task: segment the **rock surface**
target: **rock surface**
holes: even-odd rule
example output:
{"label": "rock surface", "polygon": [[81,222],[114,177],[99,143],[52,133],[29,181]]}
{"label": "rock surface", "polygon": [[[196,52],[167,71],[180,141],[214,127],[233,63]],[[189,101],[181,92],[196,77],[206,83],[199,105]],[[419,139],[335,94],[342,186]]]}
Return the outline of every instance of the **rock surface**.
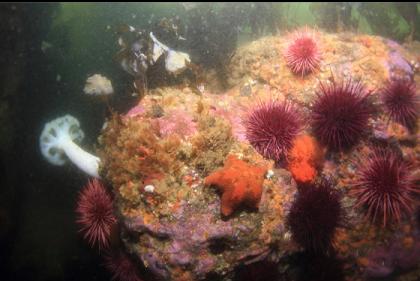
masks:
{"label": "rock surface", "polygon": [[[368,136],[349,152],[326,152],[324,161],[319,161],[318,174],[335,179],[337,183],[336,189],[342,194],[347,220],[345,227],[337,229],[334,241],[336,257],[342,261],[349,280],[362,280],[367,276],[387,276],[395,272],[394,266],[372,272],[380,247],[390,247],[398,257],[391,257],[406,271],[418,266],[410,264],[409,269],[401,265],[418,245],[418,226],[413,215],[388,228],[370,224],[364,217],[363,210],[353,208],[355,199],[348,194],[357,171],[355,163],[362,161],[366,151],[377,144],[385,144],[398,150],[418,170],[420,157],[417,133],[402,129],[388,119],[381,107],[378,97],[379,91],[388,79],[403,76],[419,82],[419,74],[411,62],[419,60],[415,55],[397,43],[377,36],[357,35],[349,33],[329,34],[317,32],[322,56],[319,70],[304,77],[294,75],[287,67],[283,54],[288,37],[265,37],[239,48],[229,66],[229,82],[231,89],[224,93],[210,93],[204,84],[201,97],[188,88],[163,88],[154,90],[124,117],[115,117],[110,121],[101,138],[100,156],[103,161],[101,173],[112,185],[117,196],[117,208],[124,222],[123,239],[126,249],[141,258],[145,266],[165,280],[200,280],[217,276],[225,280],[232,276],[235,267],[274,257],[283,257],[297,249],[290,237],[285,220],[297,190],[291,175],[285,168],[265,159],[246,141],[242,119],[247,110],[261,100],[271,98],[296,102],[308,116],[320,81],[324,82],[336,79],[360,79],[372,93],[372,97],[379,111],[370,121],[371,130]],[[240,208],[227,218],[220,214],[220,195],[216,189],[203,186],[205,177],[222,167],[229,154],[250,164],[267,166],[268,170],[263,186],[262,196],[258,209]],[[145,185],[153,185],[153,192],[144,192]],[[416,277],[414,270],[404,276]],[[306,128],[304,134],[311,134],[310,128]]]}

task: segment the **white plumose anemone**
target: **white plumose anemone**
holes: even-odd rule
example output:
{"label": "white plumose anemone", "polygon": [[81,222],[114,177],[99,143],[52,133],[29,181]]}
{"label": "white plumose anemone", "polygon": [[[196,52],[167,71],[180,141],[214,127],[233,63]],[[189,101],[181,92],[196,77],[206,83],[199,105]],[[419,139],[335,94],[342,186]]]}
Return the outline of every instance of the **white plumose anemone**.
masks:
{"label": "white plumose anemone", "polygon": [[84,88],[84,93],[90,95],[110,95],[114,92],[111,81],[107,78],[99,74],[96,74],[91,76],[87,79],[86,84]]}
{"label": "white plumose anemone", "polygon": [[98,170],[100,159],[97,157],[85,151],[74,142],[79,142],[83,139],[84,134],[80,128],[80,125],[78,120],[70,115],[66,115],[50,122],[45,125],[40,138],[40,146],[42,154],[46,159],[49,162],[54,165],[64,165],[66,162],[65,154],[69,160],[85,173],[93,177],[99,178]]}

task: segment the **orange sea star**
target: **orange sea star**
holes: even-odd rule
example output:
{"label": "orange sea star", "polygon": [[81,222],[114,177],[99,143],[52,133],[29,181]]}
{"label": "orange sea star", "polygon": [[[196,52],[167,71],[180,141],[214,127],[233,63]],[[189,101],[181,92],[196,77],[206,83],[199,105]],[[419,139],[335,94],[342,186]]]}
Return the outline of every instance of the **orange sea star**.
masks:
{"label": "orange sea star", "polygon": [[250,207],[258,208],[262,193],[262,188],[267,168],[253,165],[239,159],[233,155],[229,155],[225,162],[224,167],[214,172],[205,178],[205,185],[214,185],[222,192],[221,205],[221,211],[224,216],[230,215],[242,203]]}

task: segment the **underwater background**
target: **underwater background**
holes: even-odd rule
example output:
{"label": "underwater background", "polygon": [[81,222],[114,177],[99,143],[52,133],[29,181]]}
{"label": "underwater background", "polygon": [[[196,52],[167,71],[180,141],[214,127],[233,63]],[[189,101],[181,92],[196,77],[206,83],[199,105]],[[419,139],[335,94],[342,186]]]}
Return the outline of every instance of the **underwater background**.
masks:
{"label": "underwater background", "polygon": [[[71,165],[55,166],[45,161],[39,147],[40,135],[46,123],[65,114],[77,116],[85,135],[83,147],[94,152],[105,120],[111,116],[111,112],[124,113],[138,104],[139,98],[144,93],[120,65],[117,55],[120,50],[119,40],[122,25],[147,30],[156,30],[163,19],[171,19],[185,27],[186,38],[167,45],[189,53],[192,61],[210,74],[205,77],[217,81],[208,88],[218,92],[230,90],[228,65],[238,48],[266,36],[283,36],[300,27],[317,28],[326,33],[345,33],[375,35],[388,38],[412,50],[417,61],[413,65],[420,64],[420,3],[379,3],[343,2],[339,3],[91,3],[0,3],[1,41],[0,75],[2,90],[0,94],[0,149],[2,155],[0,165],[0,280],[111,280],[114,276],[106,268],[97,248],[92,248],[84,240],[76,221],[76,207],[80,189],[86,184],[88,177]],[[313,266],[314,257],[296,253],[288,261],[291,265],[287,275],[275,274],[279,270],[271,264],[267,270],[273,275],[239,273],[233,276],[233,280],[347,280],[340,266],[335,266],[335,260],[327,261],[331,265],[332,271],[319,274]],[[83,93],[86,79],[99,72],[111,80],[115,94],[106,103]],[[399,273],[372,278],[373,280],[420,280],[420,275],[407,275],[406,279],[399,279]],[[162,88],[161,81],[155,81],[150,73],[148,88]],[[163,82],[173,87],[180,81],[168,79]],[[220,280],[210,275],[209,280]],[[367,45],[372,43],[363,41]]]}

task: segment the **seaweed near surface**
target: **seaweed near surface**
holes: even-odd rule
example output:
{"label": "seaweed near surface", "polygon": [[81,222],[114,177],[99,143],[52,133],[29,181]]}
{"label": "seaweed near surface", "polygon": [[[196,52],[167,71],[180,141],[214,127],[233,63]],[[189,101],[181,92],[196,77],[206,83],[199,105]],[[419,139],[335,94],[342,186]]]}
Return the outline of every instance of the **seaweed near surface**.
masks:
{"label": "seaweed near surface", "polygon": [[362,16],[364,16],[368,22],[373,32],[378,35],[399,40],[403,40],[405,36],[399,28],[399,21],[400,19],[395,11],[394,3],[371,3],[367,2],[359,4],[358,10]]}
{"label": "seaweed near surface", "polygon": [[328,31],[332,31],[339,32],[344,30],[342,29],[356,29],[358,26],[358,21],[352,18],[352,11],[353,7],[352,3],[347,2],[333,3],[329,2],[323,3],[320,2],[310,3],[310,8],[314,15],[320,27]]}
{"label": "seaweed near surface", "polygon": [[407,37],[408,41],[412,41],[414,39],[419,40],[420,38],[420,31],[418,27],[420,26],[419,12],[417,8],[418,3],[412,2],[414,3],[398,3],[398,2],[394,4],[396,8],[399,13],[404,19],[410,27],[410,31]]}

